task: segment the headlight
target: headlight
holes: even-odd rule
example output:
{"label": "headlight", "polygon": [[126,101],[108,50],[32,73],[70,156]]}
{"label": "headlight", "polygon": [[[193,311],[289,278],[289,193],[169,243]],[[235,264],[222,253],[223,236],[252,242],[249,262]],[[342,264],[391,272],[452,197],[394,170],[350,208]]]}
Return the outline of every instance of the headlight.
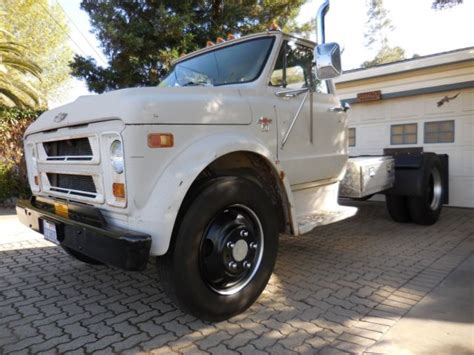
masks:
{"label": "headlight", "polygon": [[122,145],[121,141],[117,140],[114,140],[111,145],[110,149],[110,153],[111,163],[113,168],[117,174],[119,174],[123,173],[124,169],[124,165],[123,152]]}

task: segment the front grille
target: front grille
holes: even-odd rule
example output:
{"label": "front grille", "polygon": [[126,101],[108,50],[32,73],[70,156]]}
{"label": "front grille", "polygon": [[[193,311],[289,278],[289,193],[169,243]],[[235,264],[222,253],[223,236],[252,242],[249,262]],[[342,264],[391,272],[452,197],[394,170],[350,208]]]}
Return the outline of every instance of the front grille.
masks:
{"label": "front grille", "polygon": [[50,173],[46,173],[51,186],[51,190],[54,191],[78,195],[88,197],[95,197],[97,191],[92,176]]}
{"label": "front grille", "polygon": [[59,161],[66,160],[76,160],[74,161],[83,160],[92,160],[93,152],[88,138],[80,138],[76,139],[61,140],[50,142],[44,142],[43,146],[47,155],[48,155],[47,160]]}

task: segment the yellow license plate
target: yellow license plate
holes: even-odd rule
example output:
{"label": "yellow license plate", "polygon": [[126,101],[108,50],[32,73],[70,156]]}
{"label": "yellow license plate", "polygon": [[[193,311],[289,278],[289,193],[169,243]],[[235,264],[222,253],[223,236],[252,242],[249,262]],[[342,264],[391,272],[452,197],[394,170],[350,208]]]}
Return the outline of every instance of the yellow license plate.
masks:
{"label": "yellow license plate", "polygon": [[62,203],[54,203],[54,209],[56,214],[60,216],[68,218],[68,207],[66,204]]}

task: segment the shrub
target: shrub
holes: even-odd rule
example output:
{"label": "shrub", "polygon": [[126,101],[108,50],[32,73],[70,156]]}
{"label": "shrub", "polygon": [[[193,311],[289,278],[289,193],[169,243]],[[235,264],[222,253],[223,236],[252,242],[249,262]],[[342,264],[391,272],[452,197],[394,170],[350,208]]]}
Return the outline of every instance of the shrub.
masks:
{"label": "shrub", "polygon": [[12,196],[12,190],[16,189],[16,182],[14,177],[13,168],[12,166],[6,165],[0,162],[0,202],[6,200]]}
{"label": "shrub", "polygon": [[26,165],[24,157],[23,144],[23,136],[26,129],[39,115],[43,111],[25,108],[9,107],[0,106],[0,202],[13,197],[27,197],[30,193],[27,176]]}

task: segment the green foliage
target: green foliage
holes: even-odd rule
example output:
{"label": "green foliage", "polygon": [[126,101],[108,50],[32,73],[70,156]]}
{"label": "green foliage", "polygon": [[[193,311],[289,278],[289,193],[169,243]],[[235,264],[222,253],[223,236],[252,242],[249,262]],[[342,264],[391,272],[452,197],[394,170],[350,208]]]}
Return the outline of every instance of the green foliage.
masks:
{"label": "green foliage", "polygon": [[28,196],[29,191],[26,166],[23,149],[23,136],[26,129],[41,113],[41,111],[27,108],[10,107],[0,106],[0,201],[4,200],[10,197]]}
{"label": "green foliage", "polygon": [[[27,58],[25,54],[26,48],[10,40],[0,39],[0,69],[4,69],[0,71],[0,101],[10,102],[19,107],[26,107],[40,104],[41,95],[24,79],[28,74],[39,79],[41,78],[41,68],[35,63]],[[5,31],[0,31],[4,37],[13,37]]]}
{"label": "green foliage", "polygon": [[405,51],[400,47],[390,47],[388,38],[389,34],[395,29],[389,16],[389,11],[384,7],[383,0],[368,0],[367,23],[367,30],[364,35],[367,47],[379,49],[374,59],[365,62],[360,65],[363,67],[370,67],[376,65],[388,63],[405,59]]}
{"label": "green foliage", "polygon": [[[58,4],[52,1],[44,0],[0,0],[0,27],[5,31],[0,31],[0,42],[12,41],[21,46],[22,55],[26,60],[36,63],[41,69],[41,80],[37,80],[33,76],[13,71],[7,73],[10,82],[21,81],[42,98],[42,102],[33,102],[27,98],[30,107],[46,107],[46,99],[55,98],[62,93],[60,89],[70,77],[70,70],[68,63],[72,60],[73,54],[69,46],[67,25],[64,14]],[[0,104],[12,105],[11,100],[0,99]]]}
{"label": "green foliage", "polygon": [[306,0],[173,0],[162,1],[150,0],[137,1],[121,0],[82,0],[81,7],[89,14],[94,32],[101,43],[108,60],[109,67],[105,68],[98,66],[93,59],[76,55],[71,66],[73,75],[86,80],[89,90],[100,93],[109,90],[127,87],[157,85],[170,67],[171,61],[180,55],[204,47],[208,40],[215,40],[218,36],[225,37],[229,34],[243,35],[266,30],[275,21],[285,30],[305,33],[311,26],[307,24],[299,28],[294,21],[301,6]]}
{"label": "green foliage", "polygon": [[399,61],[405,58],[405,51],[400,47],[388,47],[388,46],[381,49],[378,53],[375,58],[369,61],[365,61],[361,66],[364,68],[372,67],[377,65]]}
{"label": "green foliage", "polygon": [[14,166],[6,164],[0,163],[0,203],[12,197],[14,193],[12,192],[18,190],[17,182],[15,178]]}
{"label": "green foliage", "polygon": [[432,4],[432,8],[436,10],[441,10],[455,6],[463,3],[463,0],[434,0]]}

